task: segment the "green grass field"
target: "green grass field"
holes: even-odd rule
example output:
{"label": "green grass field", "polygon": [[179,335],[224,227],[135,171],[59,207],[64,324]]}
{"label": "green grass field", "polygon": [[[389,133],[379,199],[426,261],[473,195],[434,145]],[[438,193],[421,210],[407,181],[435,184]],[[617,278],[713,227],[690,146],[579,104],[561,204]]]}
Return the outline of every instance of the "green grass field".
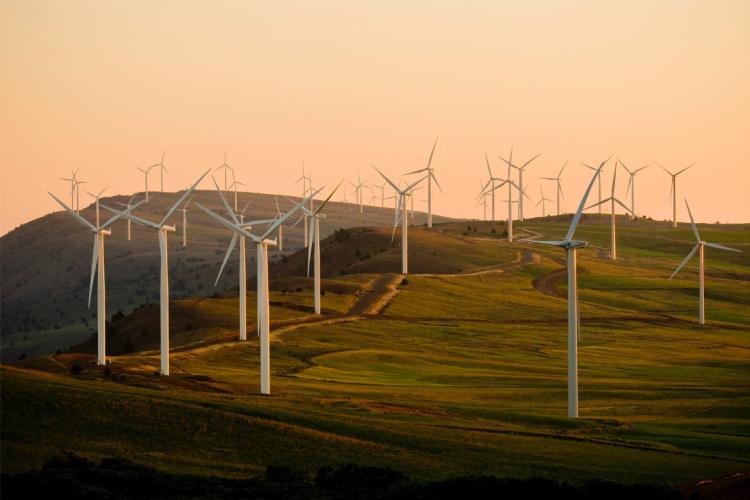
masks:
{"label": "green grass field", "polygon": [[[576,236],[591,239],[591,247],[579,252],[579,288],[582,334],[579,350],[580,419],[566,419],[566,302],[561,250],[503,241],[499,222],[438,225],[433,231],[414,227],[413,267],[428,274],[411,274],[381,314],[347,314],[348,309],[378,276],[371,259],[359,265],[367,274],[350,273],[329,279],[323,305],[331,321],[307,323],[312,296],[304,279],[279,282],[272,296],[272,396],[259,396],[258,345],[254,330],[245,344],[236,341],[237,294],[227,293],[218,298],[173,302],[172,376],[167,379],[153,375],[158,366],[158,337],[153,314],[145,308],[121,320],[120,332],[148,332],[139,351],[112,357],[111,376],[89,365],[90,355],[65,354],[2,367],[2,470],[11,473],[38,467],[65,449],[93,458],[117,455],[170,472],[241,477],[255,474],[271,463],[308,471],[349,462],[394,467],[418,478],[433,479],[484,472],[507,477],[543,476],[580,483],[596,477],[626,483],[642,482],[684,485],[750,469],[750,225],[700,227],[706,239],[744,249],[743,255],[706,251],[706,326],[697,325],[697,260],[670,282],[667,278],[694,243],[689,228],[670,229],[666,223],[618,220],[618,262],[608,261],[609,221],[588,215]],[[566,218],[517,223],[518,237],[538,233],[553,239],[565,233]],[[255,325],[253,293],[248,301],[248,327]],[[67,373],[74,362],[84,367],[77,377]],[[304,291],[285,294],[279,289],[299,286]],[[393,259],[391,247],[376,257]],[[368,232],[366,244],[379,245]]]}

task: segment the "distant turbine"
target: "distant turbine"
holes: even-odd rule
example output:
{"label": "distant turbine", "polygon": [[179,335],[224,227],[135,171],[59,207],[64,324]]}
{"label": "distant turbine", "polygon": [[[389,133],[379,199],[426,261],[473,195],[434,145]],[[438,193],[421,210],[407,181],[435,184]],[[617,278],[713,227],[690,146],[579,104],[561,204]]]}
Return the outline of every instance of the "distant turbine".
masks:
{"label": "distant turbine", "polygon": [[[94,276],[98,273],[97,288],[97,365],[106,365],[106,297],[104,255],[104,236],[111,236],[111,231],[107,228],[122,216],[120,214],[114,215],[102,225],[93,225],[53,195],[48,192],[52,198],[66,210],[74,219],[94,233],[94,238],[88,305],[90,307]],[[127,214],[144,202],[143,200],[128,208],[123,214]]]}
{"label": "distant turbine", "polygon": [[416,181],[402,189],[401,189],[393,182],[388,178],[379,170],[373,166],[376,171],[391,185],[398,195],[397,208],[394,213],[394,227],[393,229],[392,242],[395,238],[395,231],[400,221],[402,228],[402,274],[408,274],[408,223],[406,211],[406,199],[410,191],[428,176],[421,177]]}
{"label": "distant turbine", "polygon": [[406,173],[405,175],[411,175],[426,172],[427,178],[427,202],[428,206],[427,217],[427,227],[432,229],[432,212],[431,208],[432,204],[432,193],[431,186],[433,179],[442,193],[443,191],[438,182],[434,173],[434,169],[431,164],[438,139],[437,137],[436,139],[428,159],[427,167],[425,168]]}
{"label": "distant turbine", "polygon": [[[519,213],[518,215],[519,221],[524,221],[523,196],[525,196],[525,192],[523,180],[523,175],[524,171],[527,166],[541,155],[541,152],[530,159],[519,167],[502,158],[499,158],[504,161],[514,168],[519,171],[519,181],[518,186],[519,198],[518,207]],[[510,178],[510,174],[508,177]]]}
{"label": "distant turbine", "polygon": [[[598,177],[598,202],[601,203],[602,201],[602,177],[600,174]],[[583,166],[593,171],[597,171],[597,167],[595,167],[586,163],[580,162]],[[602,206],[600,203],[598,206],[598,214],[601,215],[602,211]]]}
{"label": "distant turbine", "polygon": [[[133,200],[135,199],[136,195],[133,195],[128,201],[127,203],[115,202],[119,205],[125,208],[129,209],[132,205]],[[126,218],[127,222],[127,240],[131,242],[131,220]]]}
{"label": "distant turbine", "polygon": [[[190,199],[186,201],[186,202],[181,209],[179,209],[182,213],[182,245],[185,249],[187,246],[187,208],[192,200],[192,196]],[[130,222],[128,219],[128,225]]]}
{"label": "distant turbine", "polygon": [[137,216],[102,205],[105,209],[129,219],[138,224],[150,227],[158,231],[161,267],[160,272],[160,345],[161,354],[160,367],[160,373],[165,376],[169,376],[169,287],[168,264],[168,232],[176,232],[175,225],[167,225],[168,220],[183,202],[189,197],[196,187],[211,170],[208,170],[190,186],[170,208],[164,217],[158,224]]}
{"label": "distant turbine", "polygon": [[160,192],[164,192],[163,179],[164,172],[168,172],[163,162],[164,162],[164,158],[166,153],[165,149],[161,158],[160,162],[153,165],[149,167],[149,171],[152,168],[156,168],[158,167],[160,171]]}
{"label": "distant turbine", "polygon": [[99,200],[101,195],[105,190],[106,192],[107,187],[103,188],[100,192],[96,194],[86,191],[86,193],[95,199],[96,222],[96,223],[97,228],[100,224],[100,219]]}
{"label": "distant turbine", "polygon": [[341,181],[321,205],[315,211],[310,211],[304,207],[303,208],[311,222],[309,240],[311,243],[308,248],[307,271],[307,278],[310,274],[310,267],[311,253],[314,247],[315,254],[314,257],[314,313],[318,315],[321,314],[321,296],[320,291],[321,287],[320,282],[321,278],[320,259],[321,252],[320,247],[320,219],[325,218],[325,214],[322,214],[321,211],[331,198],[341,184]]}
{"label": "distant turbine", "polygon": [[675,173],[671,172],[661,165],[657,164],[663,170],[671,176],[671,189],[670,194],[672,198],[673,217],[672,222],[672,227],[675,228],[677,227],[677,223],[676,194],[676,180],[677,176],[684,172],[688,169],[692,167],[695,163],[693,163]]}
{"label": "distant turbine", "polygon": [[623,167],[629,174],[629,180],[627,188],[626,193],[630,192],[631,196],[631,212],[634,221],[637,217],[637,214],[635,204],[635,177],[637,173],[649,167],[649,165],[647,165],[632,171],[621,161],[623,160],[618,160]]}
{"label": "distant turbine", "polygon": [[227,175],[227,171],[231,171],[234,177],[234,170],[232,166],[227,163],[227,154],[225,151],[224,159],[223,163],[214,170],[218,171],[223,169],[224,173],[224,190],[225,192],[229,189],[228,184]]}
{"label": "distant turbine", "polygon": [[540,201],[536,204],[534,208],[538,207],[540,203],[542,206],[543,213],[543,217],[546,217],[546,214],[545,201],[547,201],[551,202],[552,200],[545,198],[544,194],[543,193],[542,187],[540,184]]}
{"label": "distant turbine", "polygon": [[145,202],[148,203],[149,201],[148,180],[148,176],[149,172],[153,167],[144,168],[138,167],[136,167],[137,169],[138,170],[144,174],[145,192]]}
{"label": "distant turbine", "polygon": [[[257,302],[260,345],[260,382],[262,394],[270,394],[270,315],[268,269],[268,246],[275,246],[277,242],[266,238],[307,202],[309,198],[304,198],[289,211],[275,221],[261,236],[257,236],[242,227],[231,209],[227,211],[232,220],[228,220],[196,202],[197,206],[218,222],[234,232],[233,241],[240,237],[252,239],[257,245]],[[223,198],[224,207],[228,209],[228,205]],[[314,191],[310,197],[318,192]]]}
{"label": "distant turbine", "polygon": [[568,418],[578,418],[578,401],[577,348],[579,329],[576,260],[576,249],[588,246],[586,241],[572,239],[588,197],[594,182],[600,173],[603,166],[609,160],[605,160],[600,165],[592,178],[575,214],[564,240],[556,241],[522,240],[527,242],[561,247],[566,250],[568,285],[568,409]]}
{"label": "distant turbine", "polygon": [[699,249],[699,322],[701,325],[705,324],[704,301],[704,247],[708,247],[741,253],[742,251],[717,244],[705,242],[701,238],[692,216],[687,200],[685,200],[686,205],[690,218],[692,227],[697,243],[678,267],[672,274],[669,279],[671,280],[686,264]]}
{"label": "distant turbine", "polygon": [[615,164],[615,168],[613,173],[612,188],[611,196],[586,208],[587,209],[609,202],[611,203],[611,210],[610,214],[611,218],[611,244],[610,259],[615,261],[617,257],[616,246],[616,222],[615,203],[619,204],[622,207],[628,212],[632,213],[631,209],[625,205],[622,201],[615,197],[616,176],[618,164],[616,160]]}
{"label": "distant turbine", "polygon": [[557,215],[560,216],[560,198],[562,197],[561,176],[567,165],[569,161],[566,161],[562,168],[556,177],[541,177],[541,179],[547,180],[551,180],[556,181],[557,186],[556,193],[556,207]]}

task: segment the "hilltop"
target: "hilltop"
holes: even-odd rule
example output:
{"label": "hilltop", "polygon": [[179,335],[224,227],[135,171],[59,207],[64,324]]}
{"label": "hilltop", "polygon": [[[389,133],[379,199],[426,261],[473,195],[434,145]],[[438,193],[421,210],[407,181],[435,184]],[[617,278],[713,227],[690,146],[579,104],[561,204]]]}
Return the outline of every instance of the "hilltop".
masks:
{"label": "hilltop", "polygon": [[[81,341],[95,329],[96,307],[95,291],[91,308],[87,306],[93,236],[65,212],[58,211],[25,224],[0,238],[0,256],[2,303],[1,330],[4,346],[2,362],[15,360],[23,352],[29,355],[51,353]],[[169,221],[177,226],[177,232],[169,235],[170,292],[172,298],[206,297],[236,286],[237,258],[230,259],[224,274],[215,288],[214,282],[231,237],[230,232],[218,225],[192,203],[188,208],[188,248],[182,248],[182,214],[178,210]],[[158,300],[159,284],[159,252],[157,238],[153,230],[132,224],[132,240],[127,242],[126,221],[119,221],[112,226],[112,236],[106,238],[107,314],[109,318],[118,313],[128,313],[136,308]],[[325,208],[326,218],[321,225],[321,237],[326,236],[339,228],[386,226],[393,222],[393,209],[365,206],[361,215],[358,206],[332,201]],[[273,218],[276,214],[275,195],[243,192],[237,195],[240,210],[249,202],[245,220]],[[150,220],[159,221],[181,193],[152,193],[150,202],[139,207],[135,213]],[[271,252],[272,264],[302,247],[303,223],[291,226],[298,220],[296,215],[285,225],[284,252]],[[216,191],[198,190],[192,199],[213,210],[224,213]],[[131,196],[118,195],[101,199],[101,203],[119,208],[118,202],[126,203]],[[95,209],[92,203],[80,212],[89,221],[95,221]],[[282,196],[277,196],[281,210],[291,208],[292,202]],[[413,224],[425,223],[426,214],[415,212]],[[249,247],[248,262],[254,262],[254,254]],[[435,215],[435,222],[450,220]],[[102,221],[110,214],[101,209]],[[226,197],[233,204],[233,192]]]}

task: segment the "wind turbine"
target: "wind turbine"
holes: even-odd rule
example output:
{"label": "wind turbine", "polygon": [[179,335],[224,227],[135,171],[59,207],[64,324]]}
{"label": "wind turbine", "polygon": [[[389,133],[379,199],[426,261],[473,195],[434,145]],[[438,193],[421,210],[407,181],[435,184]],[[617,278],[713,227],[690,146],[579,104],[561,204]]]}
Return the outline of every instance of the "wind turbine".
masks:
{"label": "wind turbine", "polygon": [[[236,180],[233,180],[232,184],[230,184],[229,189],[234,188],[234,211],[237,212],[238,210],[238,195],[237,186],[245,186],[245,184],[240,182]],[[233,173],[233,178],[234,176],[234,171]]]}
{"label": "wind turbine", "polygon": [[137,169],[138,170],[144,174],[145,190],[145,202],[148,203],[149,201],[148,180],[148,176],[149,172],[153,167],[144,168],[138,167],[136,167]]}
{"label": "wind turbine", "polygon": [[536,204],[534,208],[538,207],[540,203],[542,205],[543,213],[543,217],[546,217],[546,214],[545,201],[547,201],[551,202],[552,200],[545,198],[544,194],[543,193],[542,187],[540,184],[540,197],[541,195],[540,201]]}
{"label": "wind turbine", "polygon": [[160,373],[164,376],[169,376],[169,287],[168,264],[168,232],[176,232],[175,225],[167,225],[168,220],[183,202],[189,197],[196,187],[210,171],[209,169],[195,181],[170,208],[162,220],[157,223],[102,205],[106,209],[129,219],[138,224],[150,227],[158,231],[161,267],[160,272],[160,342],[161,346]]}
{"label": "wind turbine", "polygon": [[106,192],[107,187],[103,188],[100,192],[96,194],[86,191],[86,193],[94,198],[95,198],[96,222],[96,226],[98,227],[100,223],[100,219],[99,200],[101,195],[105,190]]}
{"label": "wind turbine", "polygon": [[704,247],[708,247],[741,253],[743,251],[713,243],[705,242],[701,238],[686,199],[685,202],[690,218],[692,227],[697,243],[678,267],[672,274],[669,279],[671,280],[686,264],[695,254],[699,250],[699,324],[705,325],[704,300]]}
{"label": "wind turbine", "polygon": [[523,176],[524,171],[527,166],[541,155],[543,153],[539,153],[531,158],[525,163],[519,167],[502,158],[499,158],[504,161],[514,168],[519,171],[519,182],[517,187],[519,192],[518,209],[519,213],[518,215],[519,221],[524,221],[523,200],[523,196],[527,196],[524,189]]}
{"label": "wind turbine", "polygon": [[315,256],[314,254],[314,311],[317,315],[321,314],[321,309],[320,282],[321,278],[320,261],[320,219],[325,218],[325,214],[322,214],[321,211],[331,198],[341,184],[341,181],[321,205],[313,211],[309,211],[305,206],[303,209],[309,218],[311,222],[309,240],[311,243],[308,248],[307,271],[307,276],[309,279],[311,254],[314,245]]}
{"label": "wind turbine", "polygon": [[568,409],[568,418],[578,418],[578,404],[577,347],[579,330],[576,260],[576,250],[587,246],[588,241],[573,240],[574,233],[581,218],[582,212],[592,187],[607,160],[602,162],[592,178],[575,214],[564,240],[556,241],[522,240],[527,242],[561,247],[565,249],[566,253],[568,284]]}
{"label": "wind turbine", "polygon": [[[411,175],[426,172],[427,178],[427,202],[428,206],[427,217],[427,227],[432,229],[432,212],[431,210],[432,194],[431,186],[433,179],[442,193],[443,191],[434,173],[434,169],[431,164],[438,139],[437,137],[436,139],[428,159],[427,167],[425,168],[406,173],[405,175]],[[413,213],[413,207],[412,209],[412,215]]]}
{"label": "wind turbine", "polygon": [[619,204],[622,207],[628,212],[632,213],[631,209],[627,207],[624,203],[615,197],[616,175],[618,165],[616,161],[613,175],[611,196],[586,208],[588,209],[598,205],[600,206],[605,203],[610,202],[611,204],[611,211],[610,215],[611,219],[611,244],[610,259],[615,261],[617,257],[616,248],[616,222],[615,203]]}
{"label": "wind turbine", "polygon": [[373,166],[376,171],[391,185],[398,195],[397,207],[394,213],[394,227],[393,229],[392,242],[395,238],[395,231],[400,221],[402,228],[402,274],[408,274],[408,223],[406,211],[406,199],[410,191],[428,176],[421,177],[416,181],[401,189],[393,182],[388,178],[379,170]]}
{"label": "wind turbine", "polygon": [[277,242],[266,238],[295,212],[302,207],[313,196],[320,190],[310,193],[309,198],[304,198],[291,209],[272,223],[263,234],[257,236],[241,226],[235,215],[222,196],[222,200],[231,220],[225,218],[196,202],[197,206],[218,222],[234,232],[232,241],[236,242],[236,238],[249,238],[255,242],[257,249],[257,313],[259,326],[258,331],[260,338],[260,382],[262,394],[270,394],[270,311],[268,285],[268,246],[275,246]]}
{"label": "wind turbine", "polygon": [[[183,206],[183,207],[179,209],[182,213],[182,246],[185,248],[187,245],[187,208],[192,200],[192,196]],[[128,225],[130,225],[130,220],[128,220]]]}
{"label": "wind turbine", "polygon": [[163,154],[159,163],[157,163],[149,167],[149,171],[152,168],[158,167],[160,171],[160,191],[162,192],[164,191],[163,184],[163,176],[164,172],[168,172],[163,162],[166,152],[166,150],[164,150]]}
{"label": "wind turbine", "polygon": [[[128,201],[127,203],[117,202],[115,202],[119,205],[128,209],[132,206],[132,203],[136,196],[137,195],[133,195]],[[131,242],[131,220],[126,218],[127,222],[127,240]]]}
{"label": "wind turbine", "polygon": [[677,176],[684,172],[688,169],[692,167],[695,163],[693,163],[675,173],[671,172],[661,165],[657,164],[663,170],[671,176],[671,189],[670,194],[672,198],[673,217],[673,221],[672,227],[675,228],[677,227],[677,223],[676,218],[677,218],[676,201],[676,180]]}
{"label": "wind turbine", "polygon": [[634,220],[637,218],[635,204],[635,177],[637,173],[649,167],[649,164],[632,171],[620,160],[618,159],[619,162],[628,173],[629,175],[629,180],[627,188],[626,193],[630,192],[631,196],[631,210],[632,216]]}
{"label": "wind turbine", "polygon": [[[598,206],[598,214],[601,215],[602,211],[602,204],[601,206],[602,198],[602,177],[600,174],[598,177],[598,202],[600,203]],[[583,166],[593,171],[597,171],[597,167],[592,166],[588,164],[581,162]]]}
{"label": "wind turbine", "polygon": [[94,233],[94,239],[88,303],[88,307],[90,308],[94,277],[98,272],[97,289],[97,365],[106,365],[106,298],[104,256],[104,236],[111,236],[111,230],[107,229],[111,224],[143,203],[144,200],[130,207],[120,214],[114,215],[103,224],[99,226],[98,217],[96,226],[90,223],[52,194],[48,192],[52,198],[66,210],[74,219]]}
{"label": "wind turbine", "polygon": [[541,179],[547,180],[551,180],[556,181],[557,185],[556,194],[557,194],[556,199],[556,203],[557,215],[560,215],[560,199],[562,195],[561,176],[566,167],[567,167],[568,161],[566,161],[562,168],[556,177],[541,177]]}
{"label": "wind turbine", "polygon": [[[247,324],[246,313],[246,238],[242,235],[234,233],[215,281],[215,286],[217,285],[228,260],[236,245],[239,238],[240,245],[239,248],[239,261],[238,270],[239,284],[238,288],[239,296],[239,340],[244,342],[247,338],[246,329]],[[241,213],[237,214],[230,208],[220,188],[213,177],[212,179],[226,211],[239,226],[248,231],[255,225],[274,223],[275,219],[251,221],[246,223],[244,221],[244,214],[250,202],[248,202]],[[239,215],[239,220],[237,220],[237,215]]]}
{"label": "wind turbine", "polygon": [[231,171],[234,178],[234,170],[232,166],[227,163],[227,154],[225,151],[224,159],[223,163],[215,169],[215,171],[224,170],[224,191],[228,191],[227,171]]}

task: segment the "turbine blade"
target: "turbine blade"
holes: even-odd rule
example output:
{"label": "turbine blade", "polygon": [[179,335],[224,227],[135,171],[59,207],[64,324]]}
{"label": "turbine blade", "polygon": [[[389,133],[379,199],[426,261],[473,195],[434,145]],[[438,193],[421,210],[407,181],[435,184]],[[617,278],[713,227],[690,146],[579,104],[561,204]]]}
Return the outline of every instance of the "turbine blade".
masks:
{"label": "turbine blade", "polygon": [[191,185],[189,189],[185,191],[175,204],[174,203],[160,223],[162,226],[166,223],[169,218],[173,214],[186,198],[190,196],[198,184],[210,173],[210,168],[202,175]]}
{"label": "turbine blade", "polygon": [[602,167],[609,161],[609,157],[608,159],[602,162],[596,172],[593,176],[583,197],[580,203],[577,211],[572,221],[567,234],[565,238],[565,242],[571,241],[582,214],[583,209],[586,203],[587,199],[596,179],[600,175]]}
{"label": "turbine blade", "polygon": [[88,299],[88,307],[90,308],[91,303],[91,299],[93,287],[94,278],[97,271],[98,256],[99,246],[99,240],[100,234],[97,232],[94,237],[94,245],[92,255],[92,261],[90,279],[90,283]]}
{"label": "turbine blade", "polygon": [[736,252],[738,253],[742,253],[742,250],[740,250],[732,248],[717,244],[713,243],[703,243],[707,246],[713,248],[719,249]]}
{"label": "turbine blade", "polygon": [[75,219],[80,223],[93,231],[96,231],[96,227],[85,219],[48,191],[48,194],[70,214]]}
{"label": "turbine blade", "polygon": [[686,206],[689,214],[692,227],[692,229],[696,238],[697,242],[700,243],[701,239],[697,228],[694,221],[690,208],[688,204],[687,199],[685,199]]}
{"label": "turbine blade", "polygon": [[214,286],[216,287],[227,262],[235,247],[239,237],[237,233],[233,233],[232,238],[217,276]]}
{"label": "turbine blade", "polygon": [[701,243],[697,243],[682,262],[669,278],[671,280],[686,264],[695,254],[698,249]]}

